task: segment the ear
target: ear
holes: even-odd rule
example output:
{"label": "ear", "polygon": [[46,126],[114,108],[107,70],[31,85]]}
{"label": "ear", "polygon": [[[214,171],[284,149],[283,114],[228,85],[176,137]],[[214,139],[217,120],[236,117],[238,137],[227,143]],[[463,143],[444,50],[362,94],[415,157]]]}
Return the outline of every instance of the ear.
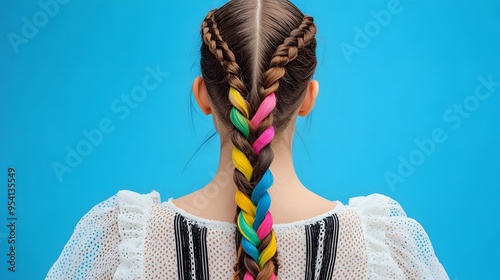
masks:
{"label": "ear", "polygon": [[206,115],[211,114],[212,110],[207,90],[204,81],[202,77],[199,76],[194,79],[192,87],[193,94],[196,101],[202,112]]}
{"label": "ear", "polygon": [[314,80],[311,80],[308,85],[306,91],[305,97],[299,110],[299,115],[303,117],[308,115],[312,110],[314,106],[317,96],[319,92],[319,85],[318,81]]}

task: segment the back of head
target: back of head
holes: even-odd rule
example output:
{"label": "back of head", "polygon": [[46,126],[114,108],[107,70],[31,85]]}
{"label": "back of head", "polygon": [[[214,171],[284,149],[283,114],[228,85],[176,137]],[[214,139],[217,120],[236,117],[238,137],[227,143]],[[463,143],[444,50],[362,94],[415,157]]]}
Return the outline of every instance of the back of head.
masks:
{"label": "back of head", "polygon": [[236,220],[241,235],[234,279],[274,279],[278,273],[279,265],[275,236],[272,227],[272,217],[269,212],[270,198],[266,190],[272,185],[273,179],[269,167],[273,159],[273,154],[270,144],[275,134],[284,130],[296,113],[304,97],[306,89],[317,64],[315,51],[316,45],[315,35],[316,29],[312,17],[306,16],[288,0],[232,0],[220,8],[209,12],[202,25],[201,69],[204,81],[216,115],[229,132],[233,145],[234,180],[237,187],[236,201],[238,205]]}

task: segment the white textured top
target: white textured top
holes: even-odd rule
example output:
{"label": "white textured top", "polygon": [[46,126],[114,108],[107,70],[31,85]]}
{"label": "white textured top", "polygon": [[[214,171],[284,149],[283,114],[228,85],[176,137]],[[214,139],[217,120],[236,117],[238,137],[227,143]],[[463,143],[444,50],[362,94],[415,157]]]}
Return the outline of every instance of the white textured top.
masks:
{"label": "white textured top", "polygon": [[[144,195],[128,191],[122,191],[92,208],[78,223],[73,234],[45,279],[232,279],[233,267],[236,258],[235,225],[231,223],[204,219],[190,214],[175,206],[171,199],[162,203],[156,191]],[[352,198],[347,205],[338,203],[335,209],[314,218],[291,223],[274,225],[277,240],[280,263],[279,279],[436,279],[449,279],[434,253],[430,240],[420,224],[407,216],[399,204],[391,198],[378,194],[368,196]]]}

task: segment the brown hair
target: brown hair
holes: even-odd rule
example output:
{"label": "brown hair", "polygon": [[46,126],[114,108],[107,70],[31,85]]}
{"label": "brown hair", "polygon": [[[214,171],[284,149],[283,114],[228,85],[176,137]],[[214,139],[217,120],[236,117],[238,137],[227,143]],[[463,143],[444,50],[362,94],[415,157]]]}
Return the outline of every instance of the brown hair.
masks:
{"label": "brown hair", "polygon": [[[255,169],[249,181],[239,170],[234,169],[234,181],[238,189],[250,198],[254,188],[269,167],[273,159],[273,153],[269,144],[257,156],[250,145],[268,126],[273,126],[278,134],[286,127],[303,100],[308,83],[311,79],[317,63],[315,51],[316,45],[315,35],[316,29],[312,17],[306,16],[288,0],[232,0],[220,8],[210,11],[203,22],[201,35],[204,43],[201,47],[201,71],[215,112],[224,125],[231,131],[231,138],[233,145],[243,152]],[[274,91],[277,103],[271,115],[266,118],[258,127],[252,129],[248,139],[233,126],[230,120],[231,105],[228,96],[230,86],[239,91],[249,105],[250,117],[254,114],[264,98]],[[279,263],[277,254],[261,268],[252,258],[243,251],[240,244],[238,251],[238,259],[235,265],[234,279],[242,279],[248,270],[256,279],[271,279],[271,275],[278,273]],[[271,236],[266,236],[258,248],[261,252],[269,244]],[[237,215],[241,209],[237,208]]]}

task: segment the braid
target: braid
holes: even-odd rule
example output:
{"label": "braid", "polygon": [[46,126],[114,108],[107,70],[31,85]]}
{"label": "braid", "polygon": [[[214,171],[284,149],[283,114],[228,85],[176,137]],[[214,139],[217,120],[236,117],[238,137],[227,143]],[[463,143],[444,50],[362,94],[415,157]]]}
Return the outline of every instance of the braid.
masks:
{"label": "braid", "polygon": [[273,176],[269,169],[273,158],[273,152],[269,144],[274,137],[273,118],[272,112],[276,105],[276,98],[275,94],[279,87],[279,81],[285,74],[285,67],[291,61],[297,58],[298,53],[301,49],[309,44],[314,37],[316,30],[312,17],[305,16],[299,27],[291,31],[290,35],[286,38],[282,44],[278,46],[269,63],[269,69],[262,74],[262,84],[259,88],[259,96],[262,101],[251,121],[252,126],[255,130],[255,141],[252,146],[259,158],[254,167],[252,180],[258,182],[251,197],[253,204],[257,206],[253,228],[257,229],[262,242],[259,248],[259,252],[264,252],[261,256],[260,263],[262,270],[256,279],[274,279],[278,272],[279,264],[278,255],[276,249],[276,238],[272,226],[272,216],[269,211],[271,199],[267,191],[273,183]]}
{"label": "braid", "polygon": [[[268,190],[273,184],[273,176],[269,168],[273,159],[273,153],[270,144],[274,137],[273,117],[272,113],[276,106],[276,92],[279,86],[279,81],[285,74],[285,67],[291,61],[297,58],[298,52],[312,40],[316,31],[312,18],[306,16],[298,28],[294,29],[274,53],[270,61],[268,70],[262,74],[262,84],[258,89],[258,97],[249,99],[249,92],[241,78],[241,70],[232,51],[219,33],[215,17],[216,10],[212,10],[203,21],[202,28],[202,36],[205,44],[220,64],[225,74],[225,79],[229,86],[228,98],[231,104],[229,119],[234,128],[231,134],[231,139],[234,146],[232,153],[233,163],[235,167],[233,178],[237,188],[235,198],[237,205],[236,221],[241,239],[238,248],[238,255],[233,279],[238,280],[264,280],[275,279],[278,272],[279,264],[275,234],[272,228],[273,224],[272,216],[269,211],[271,200]],[[254,104],[250,104],[247,100],[252,100]],[[253,107],[258,109],[253,113]]]}
{"label": "braid", "polygon": [[236,196],[235,198],[238,204],[236,220],[240,232],[243,236],[238,251],[238,262],[235,266],[235,279],[253,279],[260,273],[261,269],[258,263],[258,247],[261,242],[257,233],[252,227],[256,211],[256,207],[249,198],[254,188],[251,183],[251,179],[253,171],[252,162],[256,161],[257,156],[249,142],[251,134],[252,125],[250,121],[250,106],[243,96],[247,96],[247,89],[240,77],[240,68],[236,62],[234,55],[220,34],[214,17],[216,10],[209,12],[202,25],[203,41],[208,47],[211,53],[214,54],[221,65],[226,75],[226,80],[230,86],[229,93],[229,97],[232,107],[230,111],[230,119],[235,128],[231,135],[231,139],[234,146],[232,155],[235,168],[233,178],[237,187]]}
{"label": "braid", "polygon": [[313,18],[309,16],[304,16],[303,20],[299,27],[291,31],[290,36],[286,38],[282,44],[278,46],[276,51],[271,59],[269,68],[263,75],[263,81],[262,86],[259,90],[261,96],[267,96],[268,94],[277,90],[279,86],[279,81],[285,74],[285,67],[288,63],[297,58],[299,51],[312,42],[316,32],[316,27]]}
{"label": "braid", "polygon": [[[217,9],[210,11],[202,24],[202,34],[203,40],[210,50],[217,58],[226,73],[226,79],[229,84],[239,92],[246,95],[247,89],[243,82],[239,77],[240,73],[240,68],[236,61],[235,56],[221,36],[214,18],[215,13]],[[248,104],[244,105],[248,107]]]}

